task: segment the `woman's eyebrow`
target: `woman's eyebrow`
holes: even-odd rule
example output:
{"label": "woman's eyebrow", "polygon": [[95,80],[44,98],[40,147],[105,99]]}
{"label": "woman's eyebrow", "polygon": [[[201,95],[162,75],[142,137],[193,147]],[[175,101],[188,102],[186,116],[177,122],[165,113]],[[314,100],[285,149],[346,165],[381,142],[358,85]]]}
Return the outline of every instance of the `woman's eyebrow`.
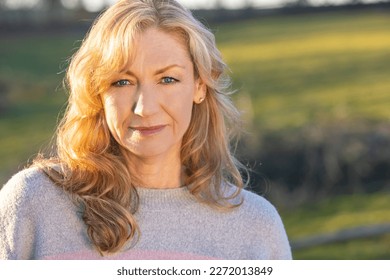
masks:
{"label": "woman's eyebrow", "polygon": [[171,64],[173,65],[169,65],[158,70],[153,74],[157,75],[163,73],[168,70],[172,68],[177,68],[175,67],[185,69],[185,66],[183,66],[176,64]]}
{"label": "woman's eyebrow", "polygon": [[128,70],[127,69],[124,73],[129,76],[136,77],[136,76],[132,71]]}
{"label": "woman's eyebrow", "polygon": [[[187,67],[176,64],[172,64],[162,68],[155,71],[154,75],[158,75],[165,72],[166,71],[172,68],[180,68],[184,69]],[[136,77],[138,76],[130,70],[126,70],[121,72],[129,76]]]}

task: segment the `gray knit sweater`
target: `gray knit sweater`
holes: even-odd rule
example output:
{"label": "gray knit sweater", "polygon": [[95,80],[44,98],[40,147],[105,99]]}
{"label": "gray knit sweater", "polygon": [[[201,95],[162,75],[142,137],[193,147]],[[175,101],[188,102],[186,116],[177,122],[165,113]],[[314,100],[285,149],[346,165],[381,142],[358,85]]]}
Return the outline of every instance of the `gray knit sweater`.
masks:
{"label": "gray knit sweater", "polygon": [[80,209],[72,202],[67,193],[54,185],[42,172],[35,168],[30,168],[17,173],[0,191],[0,259],[292,259],[291,251],[284,227],[279,215],[273,206],[263,198],[246,190],[242,192],[244,203],[236,209],[226,212],[219,211],[196,201],[185,187],[173,189],[153,189],[139,188],[140,206],[135,216],[140,229],[140,237],[135,246],[125,248],[119,253],[103,257],[99,255],[88,238],[86,226],[81,218]]}

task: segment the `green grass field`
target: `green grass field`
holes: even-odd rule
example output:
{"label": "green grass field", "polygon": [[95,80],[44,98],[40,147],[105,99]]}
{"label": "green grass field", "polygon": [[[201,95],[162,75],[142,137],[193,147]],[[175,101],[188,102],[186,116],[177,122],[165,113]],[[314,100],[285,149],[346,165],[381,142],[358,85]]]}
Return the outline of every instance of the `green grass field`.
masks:
{"label": "green grass field", "polygon": [[236,86],[240,88],[240,95],[251,98],[253,106],[253,122],[259,130],[276,130],[300,127],[309,123],[321,124],[331,122],[368,120],[374,121],[390,119],[390,62],[390,18],[388,14],[374,13],[365,14],[361,13],[339,14],[333,14],[296,16],[265,19],[237,24],[224,25],[217,29],[217,40],[224,56],[231,68]]}
{"label": "green grass field", "polygon": [[[390,23],[390,15],[383,13],[364,13],[360,12],[278,17],[266,18],[237,23],[231,23],[212,27],[216,34],[218,44],[231,69],[235,88],[239,90],[234,98],[248,122],[248,130],[258,133],[296,129],[314,123],[318,125],[342,122],[385,122],[390,120]],[[0,45],[0,88],[5,88],[5,110],[0,112],[0,184],[5,183],[11,174],[26,165],[26,161],[47,145],[53,135],[58,118],[66,100],[66,93],[60,88],[66,63],[84,34],[64,35],[5,37]],[[375,194],[341,198],[316,205],[308,205],[292,211],[282,213],[290,239],[326,232],[331,232],[355,226],[386,222],[390,222],[390,194]],[[389,259],[390,237],[386,235],[379,238],[359,240],[315,247],[294,252],[295,258],[302,259],[357,259]]]}
{"label": "green grass field", "polygon": [[[292,211],[280,211],[290,240],[296,240],[305,237],[332,233],[343,230],[364,226],[390,223],[390,193],[378,193],[374,194],[358,194],[351,196],[343,196],[326,200],[319,203],[308,204]],[[335,243],[297,250],[293,251],[295,259],[390,259],[390,233],[384,235],[372,238],[357,239],[345,242]]]}

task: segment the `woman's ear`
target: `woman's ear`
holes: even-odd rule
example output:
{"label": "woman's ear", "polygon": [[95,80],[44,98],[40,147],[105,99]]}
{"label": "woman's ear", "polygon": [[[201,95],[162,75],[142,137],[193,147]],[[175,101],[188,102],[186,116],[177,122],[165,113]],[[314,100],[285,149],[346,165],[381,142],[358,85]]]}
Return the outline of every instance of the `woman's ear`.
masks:
{"label": "woman's ear", "polygon": [[194,103],[198,104],[202,103],[205,98],[206,98],[207,88],[205,83],[199,78],[198,78],[196,82],[196,90],[194,96],[194,100],[193,98]]}

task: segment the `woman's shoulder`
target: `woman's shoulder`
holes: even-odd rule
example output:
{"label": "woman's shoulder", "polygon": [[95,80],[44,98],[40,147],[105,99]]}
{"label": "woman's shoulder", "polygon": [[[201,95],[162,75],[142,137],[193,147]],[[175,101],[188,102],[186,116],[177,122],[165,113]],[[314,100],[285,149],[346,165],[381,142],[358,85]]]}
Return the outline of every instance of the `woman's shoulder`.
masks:
{"label": "woman's shoulder", "polygon": [[1,191],[11,192],[17,194],[21,196],[30,195],[34,195],[38,192],[42,191],[42,188],[49,184],[53,184],[51,182],[41,169],[37,167],[29,167],[18,172],[12,176],[9,180],[3,187]]}
{"label": "woman's shoulder", "polygon": [[241,192],[241,194],[243,201],[242,207],[247,211],[256,215],[260,214],[266,216],[270,216],[279,215],[274,205],[268,200],[264,197],[250,190],[244,189]]}
{"label": "woman's shoulder", "polygon": [[42,203],[44,200],[51,199],[54,197],[62,196],[63,191],[54,184],[39,167],[30,167],[20,171],[10,178],[0,191],[0,209],[7,207],[16,207],[27,204],[31,206]]}
{"label": "woman's shoulder", "polygon": [[274,205],[268,200],[264,197],[258,194],[251,190],[247,189],[242,189],[237,193],[238,188],[234,185],[230,185],[229,188],[228,194],[239,193],[231,200],[232,204],[237,204],[241,203],[240,207],[238,208],[240,212],[245,213],[250,216],[260,217],[267,218],[272,218],[279,215]]}
{"label": "woman's shoulder", "polygon": [[[274,205],[268,200],[264,197],[258,194],[251,190],[245,189],[241,189],[239,193],[233,200],[233,204],[237,204],[241,203],[239,207],[237,207],[235,212],[238,216],[240,220],[245,223],[250,222],[254,226],[263,227],[264,224],[271,225],[277,228],[284,228],[280,215],[278,211]],[[233,188],[232,191],[238,188],[234,186],[230,186]]]}
{"label": "woman's shoulder", "polygon": [[248,189],[242,189],[235,200],[241,202],[240,206],[235,208],[231,217],[231,224],[235,223],[235,229],[240,229],[241,234],[240,237],[246,240],[250,241],[252,247],[258,249],[258,254],[263,254],[260,258],[275,259],[291,259],[291,250],[284,226],[280,215],[274,205],[264,197]]}
{"label": "woman's shoulder", "polygon": [[279,213],[274,205],[268,200],[264,197],[252,191],[246,189],[242,189],[240,195],[242,203],[237,210],[240,217],[244,223],[249,223],[255,228],[264,230],[264,225],[268,225],[267,226],[270,231],[271,229],[279,231],[280,230],[284,231],[284,226]]}

